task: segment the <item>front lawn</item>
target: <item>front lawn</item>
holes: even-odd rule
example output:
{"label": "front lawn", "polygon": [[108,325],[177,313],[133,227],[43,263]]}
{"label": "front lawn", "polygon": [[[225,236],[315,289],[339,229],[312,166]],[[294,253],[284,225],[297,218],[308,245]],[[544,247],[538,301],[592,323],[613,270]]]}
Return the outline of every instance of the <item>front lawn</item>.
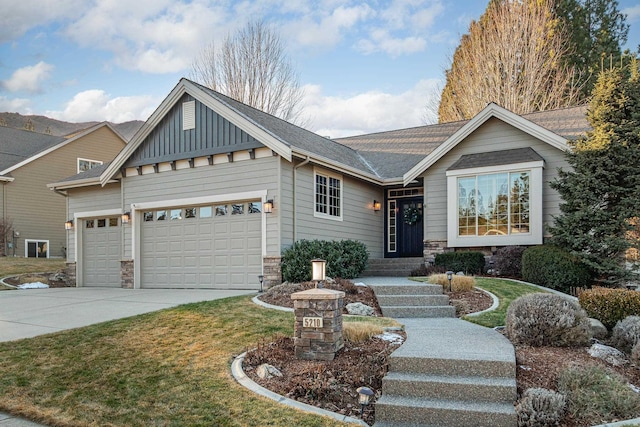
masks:
{"label": "front lawn", "polygon": [[255,306],[247,296],[187,305],[125,319],[15,342],[0,343],[0,410],[52,425],[153,426],[181,425],[198,426],[333,426],[347,424],[294,410],[257,396],[237,384],[231,376],[229,367],[234,356],[253,346],[263,338],[269,338],[275,334],[293,335],[293,313],[270,310]]}
{"label": "front lawn", "polygon": [[[26,273],[54,272],[65,269],[65,259],[61,258],[33,258],[11,257],[0,257],[0,279],[8,276]],[[6,287],[0,284],[0,290],[12,289],[13,288]]]}

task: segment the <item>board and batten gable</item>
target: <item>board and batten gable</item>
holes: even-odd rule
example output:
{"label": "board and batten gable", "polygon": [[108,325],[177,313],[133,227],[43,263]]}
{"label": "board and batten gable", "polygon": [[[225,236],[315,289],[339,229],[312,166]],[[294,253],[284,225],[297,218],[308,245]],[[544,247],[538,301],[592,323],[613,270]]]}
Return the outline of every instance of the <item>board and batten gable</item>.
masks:
{"label": "board and batten gable", "polygon": [[[85,216],[85,213],[93,212],[93,213],[110,211],[115,212],[121,212],[122,202],[120,183],[112,183],[102,187],[98,185],[87,187],[81,187],[68,190],[68,209],[70,218],[75,218],[73,230],[67,231],[67,262],[77,262],[77,246],[79,237],[76,233],[81,234],[83,225],[83,218],[89,218],[93,216]],[[82,215],[82,218],[77,219],[77,215]]]}
{"label": "board and batten gable", "polygon": [[424,179],[425,227],[425,241],[447,241],[447,169],[463,155],[474,154],[530,147],[542,157],[545,163],[543,171],[543,225],[546,235],[546,227],[553,223],[553,216],[559,214],[560,195],[550,187],[549,183],[557,177],[557,168],[568,168],[569,166],[562,151],[496,118],[491,118],[472,133],[447,153],[421,175]]}
{"label": "board and batten gable", "polygon": [[[211,155],[220,154],[243,150],[257,149],[263,146],[260,142],[188,94],[184,94],[163,118],[160,124],[153,129],[143,142],[127,160],[125,167],[132,167],[150,164]],[[194,113],[188,129],[184,129],[184,115],[185,109]]]}
{"label": "board and batten gable", "polygon": [[25,256],[24,240],[49,240],[49,256],[54,257],[63,257],[67,244],[64,223],[67,219],[66,199],[49,189],[46,185],[78,173],[78,158],[87,159],[106,163],[112,160],[125,145],[124,141],[107,126],[103,126],[66,144],[10,172],[15,181],[5,185],[5,217],[12,221],[14,229],[20,233],[20,237],[17,241],[16,256]]}
{"label": "board and batten gable", "polygon": [[[293,243],[293,234],[296,240],[311,240],[315,239],[324,240],[356,240],[365,244],[369,252],[369,258],[383,258],[384,240],[384,214],[382,210],[375,212],[373,208],[373,200],[383,201],[383,190],[379,187],[340,173],[308,164],[296,170],[295,195],[295,234],[293,229],[283,231],[284,237],[283,241],[285,248]],[[342,220],[314,216],[315,207],[314,192],[314,168],[321,173],[329,173],[342,176]]]}

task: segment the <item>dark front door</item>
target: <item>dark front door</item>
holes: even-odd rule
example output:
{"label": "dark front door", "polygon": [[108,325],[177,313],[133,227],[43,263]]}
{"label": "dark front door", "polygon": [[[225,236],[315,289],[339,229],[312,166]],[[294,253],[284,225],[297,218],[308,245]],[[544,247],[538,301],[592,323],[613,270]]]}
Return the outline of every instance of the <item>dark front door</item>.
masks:
{"label": "dark front door", "polygon": [[420,198],[402,199],[397,200],[398,205],[396,221],[398,225],[398,255],[401,257],[418,257],[423,256],[423,200],[421,196]]}

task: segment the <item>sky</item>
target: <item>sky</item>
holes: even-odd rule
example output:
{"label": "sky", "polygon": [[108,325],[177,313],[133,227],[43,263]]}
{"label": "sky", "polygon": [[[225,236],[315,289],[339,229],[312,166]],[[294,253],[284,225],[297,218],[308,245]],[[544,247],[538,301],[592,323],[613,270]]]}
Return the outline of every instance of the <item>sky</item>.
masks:
{"label": "sky", "polygon": [[[444,84],[444,71],[449,67],[451,56],[470,23],[485,11],[487,0],[140,0],[0,0],[0,111],[40,115],[71,122],[146,120],[183,76],[190,78],[191,63],[211,41],[218,43],[250,21],[263,20],[277,29],[304,90],[303,106],[308,129],[324,136],[338,137],[418,126],[434,122],[439,92]],[[626,14],[630,30],[626,47],[635,50],[640,44],[640,0],[619,0],[619,9]]]}

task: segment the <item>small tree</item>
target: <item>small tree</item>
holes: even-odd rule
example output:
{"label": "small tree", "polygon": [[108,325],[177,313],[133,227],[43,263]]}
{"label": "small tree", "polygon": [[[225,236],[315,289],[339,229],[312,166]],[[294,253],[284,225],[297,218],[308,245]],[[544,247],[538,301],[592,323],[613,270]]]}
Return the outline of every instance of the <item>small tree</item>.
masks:
{"label": "small tree", "polygon": [[573,143],[573,150],[566,155],[572,170],[560,170],[558,178],[550,185],[559,192],[563,200],[560,206],[561,214],[555,218],[554,225],[550,230],[554,237],[554,243],[568,250],[591,268],[601,280],[616,282],[635,276],[634,270],[638,268],[637,259],[625,266],[624,257],[629,252],[637,251],[640,243],[635,234],[638,215],[640,211],[640,112],[640,75],[635,58],[631,58],[628,65],[611,69],[601,73],[595,86],[588,112],[588,119],[593,129],[583,138]]}
{"label": "small tree", "polygon": [[13,234],[13,224],[11,219],[5,218],[0,218],[0,256],[7,256],[7,251],[8,243],[12,242]]}

